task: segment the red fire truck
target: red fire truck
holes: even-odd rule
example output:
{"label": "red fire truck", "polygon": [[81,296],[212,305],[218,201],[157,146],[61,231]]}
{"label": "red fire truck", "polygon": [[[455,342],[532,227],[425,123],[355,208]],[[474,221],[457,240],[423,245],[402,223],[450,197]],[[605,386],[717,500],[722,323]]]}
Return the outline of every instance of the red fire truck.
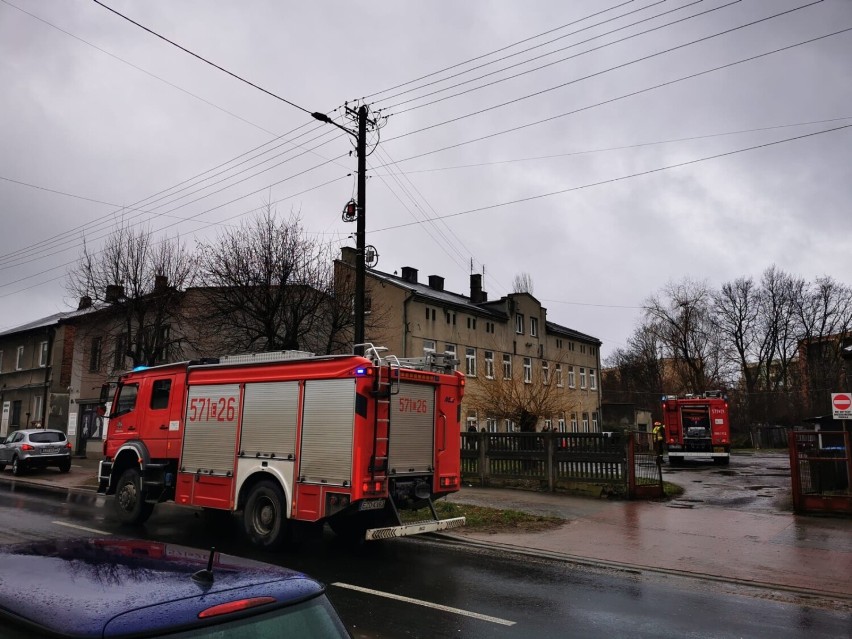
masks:
{"label": "red fire truck", "polygon": [[[99,472],[99,493],[114,496],[115,513],[123,523],[138,524],[149,518],[156,503],[167,501],[214,511],[240,512],[246,534],[254,544],[268,549],[308,532],[318,532],[326,521],[338,535],[374,540],[446,529],[464,525],[464,518],[439,520],[432,501],[460,489],[460,417],[465,377],[453,369],[457,361],[434,353],[420,360],[400,360],[366,344],[366,355],[317,356],[288,352],[230,356],[211,362],[185,362],[138,369],[121,375],[113,392],[105,385],[101,403],[112,397]],[[432,520],[402,524],[399,510],[430,507]]]}
{"label": "red fire truck", "polygon": [[727,399],[721,391],[707,391],[703,395],[689,394],[683,396],[667,395],[662,397],[663,422],[670,466],[682,463],[685,459],[712,458],[713,462],[720,465],[728,465],[730,458],[730,429]]}

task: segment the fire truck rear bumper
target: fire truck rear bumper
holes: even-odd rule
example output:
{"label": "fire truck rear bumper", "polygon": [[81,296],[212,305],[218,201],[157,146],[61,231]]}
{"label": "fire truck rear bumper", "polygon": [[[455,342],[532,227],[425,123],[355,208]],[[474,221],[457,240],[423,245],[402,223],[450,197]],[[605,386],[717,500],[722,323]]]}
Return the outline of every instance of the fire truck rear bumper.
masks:
{"label": "fire truck rear bumper", "polygon": [[671,456],[686,458],[696,458],[719,457],[730,457],[730,452],[692,451],[685,451],[673,450],[669,449],[668,454]]}
{"label": "fire truck rear bumper", "polygon": [[446,530],[463,526],[466,522],[465,517],[459,517],[440,520],[430,520],[389,527],[367,529],[365,537],[366,541],[388,539]]}

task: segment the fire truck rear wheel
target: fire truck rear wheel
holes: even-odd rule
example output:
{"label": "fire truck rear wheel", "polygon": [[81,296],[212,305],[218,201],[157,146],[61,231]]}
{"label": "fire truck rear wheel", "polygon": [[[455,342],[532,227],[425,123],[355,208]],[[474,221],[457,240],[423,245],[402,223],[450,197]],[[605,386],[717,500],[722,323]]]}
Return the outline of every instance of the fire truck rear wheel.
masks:
{"label": "fire truck rear wheel", "polygon": [[251,543],[262,548],[271,549],[280,547],[286,539],[287,523],[285,510],[286,499],[280,487],[277,483],[269,481],[261,481],[252,488],[246,503],[243,514],[243,520],[245,532]]}
{"label": "fire truck rear wheel", "polygon": [[142,481],[139,469],[131,468],[124,471],[118,481],[114,498],[115,511],[119,520],[125,524],[137,525],[145,522],[152,514],[154,506],[144,501],[144,494],[142,488]]}

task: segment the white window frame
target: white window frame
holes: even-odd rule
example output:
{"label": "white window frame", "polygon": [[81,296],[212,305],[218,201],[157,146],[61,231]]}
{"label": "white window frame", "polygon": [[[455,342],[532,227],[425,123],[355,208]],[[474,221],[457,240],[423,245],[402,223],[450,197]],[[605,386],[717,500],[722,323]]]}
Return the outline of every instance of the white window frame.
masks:
{"label": "white window frame", "polygon": [[530,335],[534,337],[538,337],[538,318],[534,317],[530,317]]}
{"label": "white window frame", "polygon": [[47,366],[48,360],[48,341],[42,341],[40,344],[40,349],[39,366],[43,368]]}
{"label": "white window frame", "polygon": [[596,370],[590,367],[589,372],[589,386],[591,390],[597,390],[597,379]]}
{"label": "white window frame", "polygon": [[548,431],[552,430],[552,419],[545,419],[544,422],[544,428],[548,430]]}
{"label": "white window frame", "polygon": [[512,355],[504,353],[503,356],[502,368],[503,370],[503,380],[511,380],[513,371],[512,370]]}
{"label": "white window frame", "polygon": [[598,426],[598,414],[596,411],[591,413],[591,420],[592,432],[597,432],[599,431]]}
{"label": "white window frame", "polygon": [[572,365],[568,367],[568,387],[572,389],[575,388],[575,384],[576,382],[574,366]]}
{"label": "white window frame", "polygon": [[563,387],[563,375],[562,366],[560,362],[555,365],[555,370],[556,384],[559,388]]}
{"label": "white window frame", "polygon": [[571,432],[578,432],[578,426],[577,413],[572,412],[570,418],[571,428]]}
{"label": "white window frame", "polygon": [[465,372],[468,377],[477,377],[476,354],[476,349],[471,347],[466,347],[466,367]]}
{"label": "white window frame", "polygon": [[587,412],[583,412],[585,413],[582,413],[582,432],[586,433],[589,432],[589,415]]}
{"label": "white window frame", "polygon": [[40,394],[36,394],[33,398],[33,413],[31,423],[35,421],[41,421],[43,413],[43,403],[44,397]]}
{"label": "white window frame", "polygon": [[494,379],[494,351],[484,351],[485,371],[485,377],[488,379]]}
{"label": "white window frame", "polygon": [[586,389],[586,371],[585,367],[580,367],[579,369],[580,385],[580,389]]}
{"label": "white window frame", "polygon": [[17,348],[16,365],[16,370],[22,370],[23,368],[24,350],[24,346],[20,346]]}
{"label": "white window frame", "polygon": [[498,420],[495,418],[486,418],[486,426],[487,432],[492,433],[498,433]]}
{"label": "white window frame", "polygon": [[519,313],[515,314],[515,325],[516,323],[515,330],[516,334],[524,334],[524,315]]}
{"label": "white window frame", "polygon": [[506,429],[506,432],[509,433],[516,432],[517,429],[515,424],[513,420],[509,419],[505,419],[504,421]]}
{"label": "white window frame", "polygon": [[424,355],[431,350],[435,354],[437,346],[435,340],[427,339],[423,339],[423,349]]}
{"label": "white window frame", "polygon": [[523,380],[526,385],[532,383],[532,361],[530,357],[524,357],[523,362]]}
{"label": "white window frame", "polygon": [[544,385],[549,385],[550,381],[550,373],[549,362],[545,361],[542,361],[542,381]]}
{"label": "white window frame", "polygon": [[[449,354],[452,359],[457,359],[457,355],[456,344],[450,343],[445,343],[445,353]],[[457,366],[453,366],[453,370],[457,370]]]}
{"label": "white window frame", "polygon": [[564,418],[559,418],[557,421],[557,426],[558,432],[563,433],[567,432],[566,431],[566,423]]}

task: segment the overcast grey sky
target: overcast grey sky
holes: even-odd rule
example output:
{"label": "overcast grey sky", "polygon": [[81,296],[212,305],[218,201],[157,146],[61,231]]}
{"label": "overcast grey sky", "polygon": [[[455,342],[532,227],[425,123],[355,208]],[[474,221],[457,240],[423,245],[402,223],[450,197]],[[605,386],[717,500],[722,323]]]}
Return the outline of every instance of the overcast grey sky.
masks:
{"label": "overcast grey sky", "polygon": [[313,120],[305,111],[339,114],[342,103],[363,98],[387,118],[369,162],[366,238],[380,253],[378,269],[391,273],[405,265],[446,278],[446,289],[467,294],[471,269],[483,273],[490,300],[509,293],[516,273],[529,272],[550,320],[602,339],[604,357],[623,344],[640,316],[642,302],[669,281],[689,277],[716,286],[735,277],[759,275],[772,264],[809,280],[826,274],[851,284],[852,127],[852,110],[852,0],[626,0],[497,2],[284,2],[193,0],[104,0],[105,4],[297,106],[245,85],[87,0],[0,0],[0,211],[0,330],[76,306],[61,284],[84,239],[96,247],[113,224],[132,222],[187,240],[209,239],[272,200],[280,213],[300,210],[306,230],[345,245],[355,226],[341,222],[342,205],[356,192],[349,136]]}

